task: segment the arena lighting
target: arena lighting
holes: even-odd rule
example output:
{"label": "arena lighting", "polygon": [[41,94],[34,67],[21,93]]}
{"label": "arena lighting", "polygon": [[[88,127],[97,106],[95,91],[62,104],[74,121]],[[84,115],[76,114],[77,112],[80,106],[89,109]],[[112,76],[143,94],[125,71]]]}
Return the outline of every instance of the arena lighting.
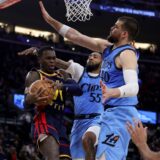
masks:
{"label": "arena lighting", "polygon": [[[15,26],[14,30],[16,34],[17,33],[25,35],[29,35],[35,37],[41,37],[39,36],[46,38],[47,40],[48,36],[52,35],[55,36],[58,34],[51,32],[45,31],[29,28],[19,26]],[[6,28],[4,27],[8,26],[8,24],[1,22],[0,21],[0,27],[2,28]]]}
{"label": "arena lighting", "polygon": [[138,110],[139,114],[139,116],[140,120],[144,123],[155,124],[157,123],[157,113],[155,112],[150,111]]}
{"label": "arena lighting", "polygon": [[15,32],[17,33],[24,34],[36,37],[41,37],[39,36],[44,37],[46,37],[52,34],[55,34],[51,32],[38,30],[34,29],[28,28],[17,26],[15,26]]}
{"label": "arena lighting", "polygon": [[[156,45],[155,44],[145,43],[135,42],[134,46],[135,44],[135,48],[140,49],[147,49],[151,47],[151,46],[156,48]],[[96,40],[98,38],[93,38]]]}
{"label": "arena lighting", "polygon": [[[40,36],[45,38],[48,39],[52,39],[53,42],[58,42],[59,40],[59,36],[55,33],[50,32],[46,31],[44,31],[28,28],[19,26],[15,26],[15,33],[17,33],[29,35],[35,37],[40,37]],[[156,48],[156,45],[155,44],[145,43],[141,43],[137,42],[136,41],[135,46],[138,50],[139,48],[143,49],[147,49],[151,47],[152,46],[154,48]],[[67,44],[74,44],[66,38],[64,36],[64,42]],[[0,22],[0,27],[3,28],[8,25],[9,24],[7,24]]]}
{"label": "arena lighting", "polygon": [[136,9],[128,8],[114,6],[104,5],[99,5],[95,3],[91,3],[91,9],[99,10],[109,12],[116,13],[114,12],[123,13],[138,15],[151,17],[160,18],[160,12],[157,11],[145,10]]}
{"label": "arena lighting", "polygon": [[143,49],[148,49],[152,47],[152,48],[156,48],[158,47],[154,44],[146,43],[142,43],[136,42],[135,44],[135,48],[140,49],[138,48]]}
{"label": "arena lighting", "polygon": [[46,31],[39,30],[28,28],[17,26],[15,26],[15,33],[18,33],[28,35],[35,37],[42,37],[46,39],[47,40],[51,40],[55,43],[58,43],[59,41],[59,35],[55,33]]}
{"label": "arena lighting", "polygon": [[[135,44],[134,44],[136,49],[148,49],[152,47],[152,48],[156,48],[158,47],[154,44],[149,43],[145,43],[135,42]],[[64,42],[67,44],[74,44],[70,41],[68,41],[70,40],[64,37]],[[95,40],[98,38],[94,38]]]}
{"label": "arena lighting", "polygon": [[24,109],[24,103],[23,105],[24,101],[24,94],[15,94],[17,93],[13,94],[13,104],[20,109]]}
{"label": "arena lighting", "polygon": [[1,22],[0,23],[0,27],[3,28],[4,28],[4,26],[5,24]]}

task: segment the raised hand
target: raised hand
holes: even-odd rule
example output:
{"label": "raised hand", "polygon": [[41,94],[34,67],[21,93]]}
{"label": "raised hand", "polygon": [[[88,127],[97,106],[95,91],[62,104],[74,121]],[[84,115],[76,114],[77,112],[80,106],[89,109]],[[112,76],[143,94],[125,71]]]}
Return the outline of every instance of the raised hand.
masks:
{"label": "raised hand", "polygon": [[106,101],[107,100],[110,98],[109,94],[109,90],[107,86],[101,81],[103,80],[100,80],[100,85],[102,92],[102,103],[104,104]]}
{"label": "raised hand", "polygon": [[48,23],[50,22],[51,19],[52,21],[52,18],[48,13],[45,8],[42,1],[39,1],[40,8],[42,13],[42,15],[45,21]]}
{"label": "raised hand", "polygon": [[30,47],[32,48],[29,48],[20,52],[16,53],[21,56],[22,55],[37,55],[37,50],[39,50],[35,47]]}

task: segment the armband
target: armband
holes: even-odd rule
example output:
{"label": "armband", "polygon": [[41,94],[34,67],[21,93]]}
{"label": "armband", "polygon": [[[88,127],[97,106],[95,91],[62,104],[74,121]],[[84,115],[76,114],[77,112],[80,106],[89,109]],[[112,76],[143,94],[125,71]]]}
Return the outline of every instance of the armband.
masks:
{"label": "armband", "polygon": [[58,32],[58,33],[64,37],[65,37],[66,34],[70,28],[69,26],[65,25],[63,25]]}
{"label": "armband", "polygon": [[127,97],[136,96],[139,90],[138,79],[136,70],[133,70],[129,69],[131,70],[127,69],[129,70],[124,70],[123,73],[125,83],[126,84],[118,88],[120,91],[120,97]]}

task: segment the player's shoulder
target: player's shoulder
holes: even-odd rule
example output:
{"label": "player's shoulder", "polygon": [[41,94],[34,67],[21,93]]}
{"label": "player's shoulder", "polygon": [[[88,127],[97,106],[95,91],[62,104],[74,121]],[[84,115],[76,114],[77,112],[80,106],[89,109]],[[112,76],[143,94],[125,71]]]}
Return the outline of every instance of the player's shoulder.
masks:
{"label": "player's shoulder", "polygon": [[27,79],[31,79],[30,78],[34,79],[38,79],[40,76],[39,72],[37,71],[39,70],[32,70],[28,72],[26,76]]}
{"label": "player's shoulder", "polygon": [[120,56],[125,56],[132,55],[136,55],[136,51],[133,49],[127,49],[123,50],[120,54]]}

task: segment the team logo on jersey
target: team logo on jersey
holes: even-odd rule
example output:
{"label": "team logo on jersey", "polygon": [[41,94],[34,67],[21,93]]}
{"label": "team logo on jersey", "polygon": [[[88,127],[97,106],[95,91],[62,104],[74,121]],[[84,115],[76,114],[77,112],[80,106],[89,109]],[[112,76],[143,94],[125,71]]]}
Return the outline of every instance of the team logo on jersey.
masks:
{"label": "team logo on jersey", "polygon": [[112,134],[106,135],[106,139],[101,143],[114,147],[117,142],[118,141],[120,136],[116,135],[113,133]]}

